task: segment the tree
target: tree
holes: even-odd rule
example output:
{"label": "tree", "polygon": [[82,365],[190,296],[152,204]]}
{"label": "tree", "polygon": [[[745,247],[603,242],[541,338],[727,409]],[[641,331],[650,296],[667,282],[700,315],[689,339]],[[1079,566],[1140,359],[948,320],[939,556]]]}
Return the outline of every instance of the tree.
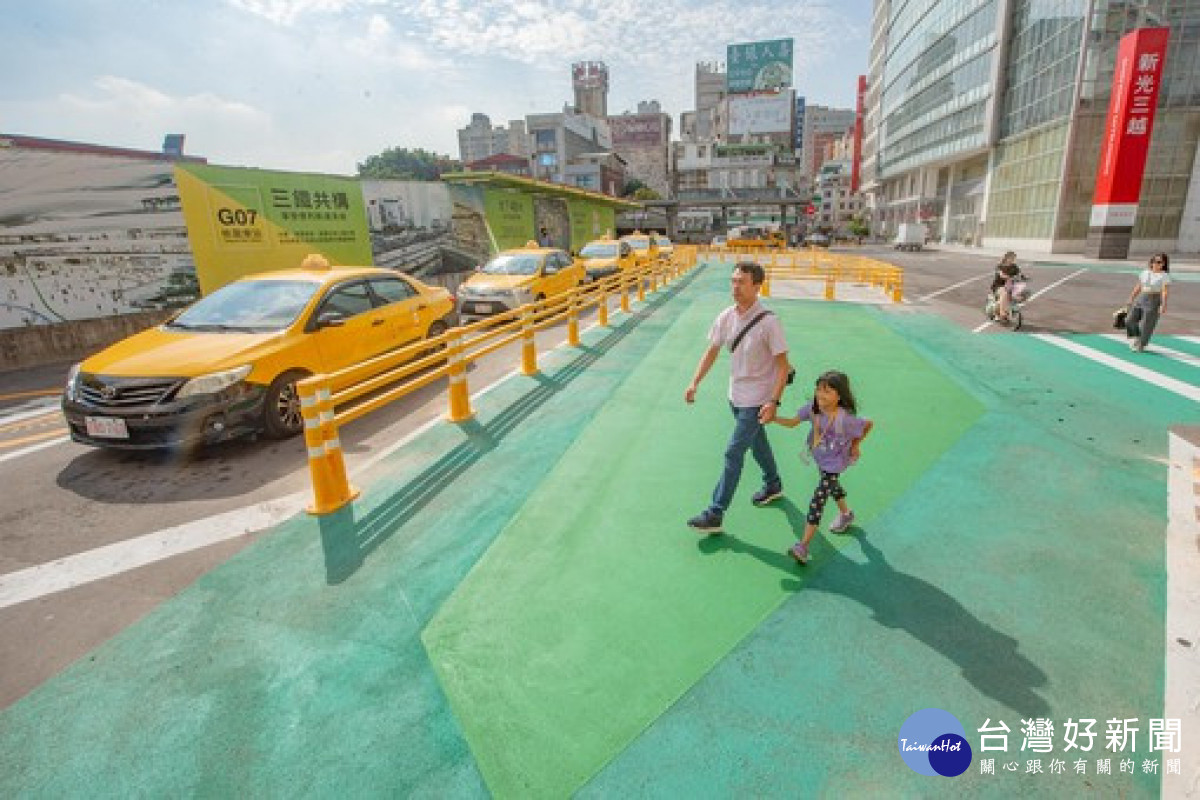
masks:
{"label": "tree", "polygon": [[442,173],[460,170],[461,164],[449,157],[419,148],[412,150],[405,148],[394,147],[372,156],[357,165],[358,177],[378,179],[398,179],[424,181],[437,181]]}
{"label": "tree", "polygon": [[649,201],[662,199],[661,197],[656,191],[649,187],[645,186],[641,186],[632,193],[632,198],[641,201]]}
{"label": "tree", "polygon": [[639,190],[646,186],[641,180],[634,178],[630,178],[626,182],[622,190],[621,195],[623,197],[629,197],[633,195]]}

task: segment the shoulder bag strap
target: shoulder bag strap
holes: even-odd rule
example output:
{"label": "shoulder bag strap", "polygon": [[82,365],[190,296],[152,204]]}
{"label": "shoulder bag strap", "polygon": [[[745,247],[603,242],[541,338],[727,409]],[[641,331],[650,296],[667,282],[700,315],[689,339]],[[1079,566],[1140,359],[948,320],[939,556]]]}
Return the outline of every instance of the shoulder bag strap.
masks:
{"label": "shoulder bag strap", "polygon": [[769,310],[764,310],[754,317],[750,322],[746,324],[734,339],[730,347],[730,352],[734,351],[748,332],[761,320],[766,316],[773,313]]}

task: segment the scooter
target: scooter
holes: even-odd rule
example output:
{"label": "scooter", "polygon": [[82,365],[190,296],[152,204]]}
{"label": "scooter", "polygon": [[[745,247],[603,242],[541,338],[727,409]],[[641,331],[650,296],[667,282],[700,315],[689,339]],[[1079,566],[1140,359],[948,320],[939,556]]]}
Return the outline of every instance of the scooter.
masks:
{"label": "scooter", "polygon": [[1029,298],[1028,279],[1023,274],[1015,277],[1009,284],[1010,298],[1008,320],[1000,320],[999,315],[999,301],[996,292],[989,292],[987,298],[984,309],[984,314],[987,319],[1000,325],[1010,326],[1013,331],[1019,330],[1023,322],[1023,306]]}

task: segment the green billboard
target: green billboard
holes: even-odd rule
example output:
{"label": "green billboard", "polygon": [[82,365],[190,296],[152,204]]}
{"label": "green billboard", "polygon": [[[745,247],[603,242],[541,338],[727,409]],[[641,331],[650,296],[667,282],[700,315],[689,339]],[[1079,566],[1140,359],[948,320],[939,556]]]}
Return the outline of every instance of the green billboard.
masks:
{"label": "green billboard", "polygon": [[614,207],[582,200],[572,199],[567,202],[571,232],[570,248],[574,251],[581,249],[589,242],[602,237],[607,233],[615,236],[615,212]]}
{"label": "green billboard", "polygon": [[727,89],[729,94],[736,94],[790,88],[792,84],[793,56],[793,38],[727,45]]}
{"label": "green billboard", "polygon": [[515,190],[489,188],[484,191],[484,209],[486,221],[496,250],[502,250],[524,246],[528,242],[536,237],[534,226],[534,206],[532,196]]}

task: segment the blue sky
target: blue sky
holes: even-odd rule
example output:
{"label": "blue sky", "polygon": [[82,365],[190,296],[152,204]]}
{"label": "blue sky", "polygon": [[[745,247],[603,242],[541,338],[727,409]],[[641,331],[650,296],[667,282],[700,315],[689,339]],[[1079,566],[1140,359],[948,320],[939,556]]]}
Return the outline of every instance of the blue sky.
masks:
{"label": "blue sky", "polygon": [[694,105],[693,69],[696,61],[724,61],[726,44],[791,37],[795,39],[795,85],[810,103],[853,108],[856,75],[866,72],[871,6],[869,0],[790,2],[750,0],[602,0],[41,0],[6,3],[0,39],[0,132],[158,150],[165,132],[187,133],[186,151],[215,163],[352,175],[358,162],[388,147],[422,147],[458,157],[456,132],[478,111],[501,125],[530,113],[559,111],[571,99],[570,64],[580,60],[604,60],[610,75],[609,112],[634,111],[639,100],[657,99],[674,119]]}

